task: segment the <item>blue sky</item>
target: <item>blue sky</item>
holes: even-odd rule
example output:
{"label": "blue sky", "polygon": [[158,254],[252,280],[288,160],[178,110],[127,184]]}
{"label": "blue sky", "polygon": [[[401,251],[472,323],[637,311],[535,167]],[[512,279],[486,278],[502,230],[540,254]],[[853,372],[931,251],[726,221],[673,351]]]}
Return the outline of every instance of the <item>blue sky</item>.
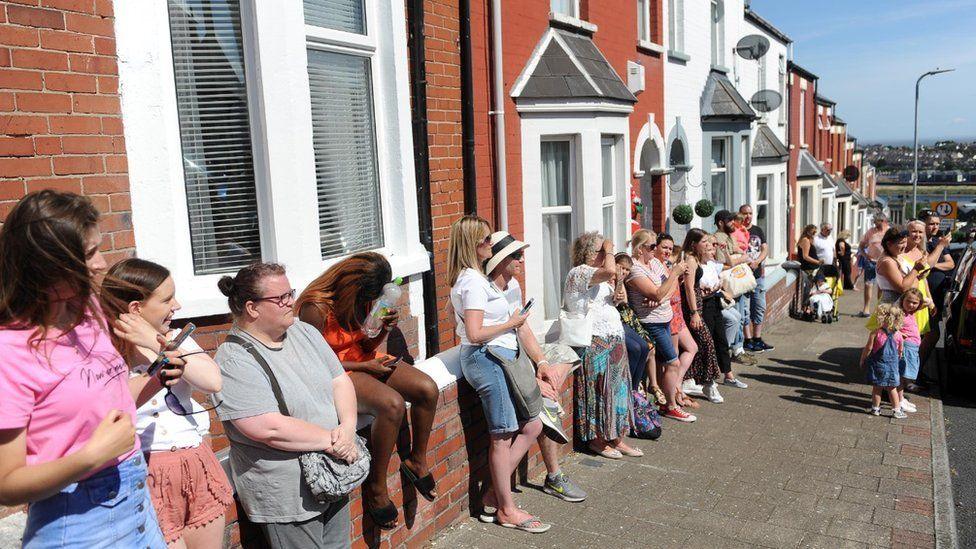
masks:
{"label": "blue sky", "polygon": [[928,77],[922,82],[919,109],[919,134],[922,141],[947,138],[976,140],[976,0],[752,0],[751,7],[793,39],[794,61],[819,76],[819,91],[838,103],[837,112],[848,124],[848,130],[863,144],[881,142],[910,142],[913,135],[914,84],[919,75],[936,67],[955,68],[956,72]]}

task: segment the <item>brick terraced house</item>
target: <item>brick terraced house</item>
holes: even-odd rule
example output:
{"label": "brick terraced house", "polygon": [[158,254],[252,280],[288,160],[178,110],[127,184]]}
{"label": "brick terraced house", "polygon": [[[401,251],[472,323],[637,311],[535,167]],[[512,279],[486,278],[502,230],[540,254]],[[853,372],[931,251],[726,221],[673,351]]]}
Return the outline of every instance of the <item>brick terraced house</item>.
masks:
{"label": "brick terraced house", "polygon": [[[255,260],[282,262],[297,289],[354,251],[378,250],[406,282],[400,330],[394,333],[442,389],[430,451],[440,497],[431,504],[416,496],[397,472],[388,477],[394,502],[406,510],[407,524],[382,534],[364,518],[358,496],[352,506],[355,546],[416,546],[465,516],[485,471],[488,439],[476,394],[460,378],[453,314],[448,310],[447,249],[450,224],[463,213],[477,213],[529,243],[523,288],[542,303],[532,316],[532,326],[541,336],[557,316],[571,240],[585,230],[600,230],[623,249],[636,225],[684,234],[669,216],[674,206],[710,197],[721,208],[748,202],[765,217],[775,265],[793,251],[798,220],[820,220],[823,175],[840,176],[827,162],[857,163],[857,147],[844,132],[815,143],[816,77],[791,62],[788,38],[737,0],[530,0],[504,3],[494,0],[0,0],[0,222],[25,193],[50,188],[88,195],[102,213],[103,249],[111,262],[134,255],[162,263],[172,271],[183,307],[178,318],[198,324],[197,341],[212,352],[229,327],[226,304],[216,289],[217,278]],[[849,183],[844,222],[864,228],[874,195],[873,168],[864,165],[859,180]],[[773,44],[763,60],[738,59],[733,48],[742,36],[759,33]],[[257,534],[244,517],[230,509],[225,545],[249,545]],[[762,88],[786,96],[779,110],[757,113],[749,99]],[[23,509],[0,509],[0,532],[19,532]],[[228,444],[216,420],[209,443],[223,456]],[[793,280],[780,270],[771,283],[786,297]],[[543,470],[536,448],[528,456],[524,475]],[[817,177],[797,178],[797,169],[808,156]],[[642,198],[643,214],[632,213],[632,193]],[[822,123],[841,128],[831,109]],[[770,315],[786,305],[772,295]],[[565,391],[563,405],[572,411],[572,390]],[[0,547],[19,541],[0,537]]]}

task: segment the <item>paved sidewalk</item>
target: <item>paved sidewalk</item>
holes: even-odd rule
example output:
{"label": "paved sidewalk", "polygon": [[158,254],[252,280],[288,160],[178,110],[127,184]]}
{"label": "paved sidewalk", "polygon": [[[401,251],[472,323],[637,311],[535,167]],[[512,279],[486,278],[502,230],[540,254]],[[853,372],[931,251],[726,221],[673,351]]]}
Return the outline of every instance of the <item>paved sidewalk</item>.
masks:
{"label": "paved sidewalk", "polygon": [[527,486],[516,498],[522,507],[555,524],[547,534],[532,535],[468,520],[431,541],[433,547],[644,547],[935,547],[930,402],[922,397],[913,397],[920,411],[903,420],[868,415],[869,391],[856,364],[866,336],[862,320],[851,316],[862,296],[850,291],[842,300],[840,322],[828,325],[782,320],[764,336],[777,350],[761,355],[760,365],[740,370],[740,377],[751,385],[747,390],[722,388],[725,403],[717,405],[702,401],[696,424],[686,425],[667,420],[660,441],[635,441],[647,454],[644,458],[613,461],[574,453],[563,468],[591,494],[582,504],[566,504]]}

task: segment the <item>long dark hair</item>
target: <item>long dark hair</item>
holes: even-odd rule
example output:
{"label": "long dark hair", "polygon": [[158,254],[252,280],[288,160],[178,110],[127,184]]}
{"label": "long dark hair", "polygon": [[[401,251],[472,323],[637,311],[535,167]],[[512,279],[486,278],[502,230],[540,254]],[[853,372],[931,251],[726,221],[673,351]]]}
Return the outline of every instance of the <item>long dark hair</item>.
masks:
{"label": "long dark hair", "polygon": [[683,252],[697,259],[701,259],[696,253],[695,248],[701,241],[704,238],[709,235],[703,230],[698,228],[694,228],[689,230],[683,243],[682,248]]}
{"label": "long dark hair", "polygon": [[890,257],[896,257],[888,251],[888,246],[892,243],[902,239],[906,239],[908,236],[908,231],[901,227],[890,227],[883,236],[881,243],[884,254]]}
{"label": "long dark hair", "polygon": [[383,255],[373,252],[365,252],[355,254],[335,264],[308,285],[296,301],[295,310],[299,312],[304,304],[314,305],[324,320],[330,312],[343,330],[350,331],[359,329],[367,313],[366,306],[381,295],[383,286],[392,280],[392,269],[388,261]]}
{"label": "long dark hair", "polygon": [[[128,304],[134,301],[146,301],[164,281],[171,276],[170,271],[166,268],[153,262],[137,258],[130,258],[119,262],[110,268],[101,286],[100,299],[104,311],[108,319],[113,320],[128,311]],[[111,332],[112,341],[118,351],[124,356],[128,356],[132,350],[132,346]]]}
{"label": "long dark hair", "polygon": [[7,217],[0,231],[0,326],[19,329],[36,328],[30,339],[35,349],[46,338],[48,329],[57,322],[58,309],[55,305],[64,299],[58,292],[66,292],[68,310],[74,315],[65,331],[71,331],[89,315],[94,284],[87,265],[85,241],[86,235],[96,228],[100,214],[88,198],[71,193],[45,190],[31,193],[20,200]]}

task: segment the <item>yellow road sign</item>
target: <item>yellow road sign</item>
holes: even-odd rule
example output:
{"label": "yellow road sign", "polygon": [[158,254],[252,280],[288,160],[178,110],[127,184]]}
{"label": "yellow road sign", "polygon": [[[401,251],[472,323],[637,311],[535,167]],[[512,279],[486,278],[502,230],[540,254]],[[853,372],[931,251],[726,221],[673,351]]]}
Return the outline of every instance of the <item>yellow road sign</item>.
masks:
{"label": "yellow road sign", "polygon": [[958,216],[958,206],[956,201],[931,201],[931,209],[940,217],[944,219],[956,219]]}

